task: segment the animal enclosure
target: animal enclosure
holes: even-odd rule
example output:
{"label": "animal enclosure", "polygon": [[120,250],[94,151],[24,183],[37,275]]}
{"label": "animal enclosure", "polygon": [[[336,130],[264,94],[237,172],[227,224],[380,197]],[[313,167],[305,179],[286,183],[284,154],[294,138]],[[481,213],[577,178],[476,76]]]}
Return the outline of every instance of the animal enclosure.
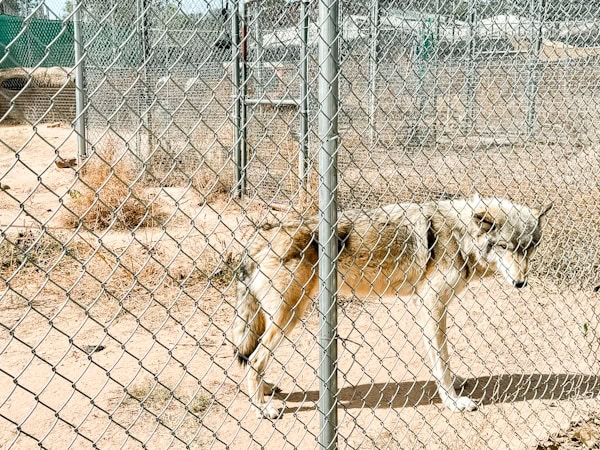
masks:
{"label": "animal enclosure", "polygon": [[[453,373],[467,380],[461,391],[479,405],[477,412],[453,413],[441,405],[416,316],[422,312],[420,298],[337,297],[336,362],[328,368],[337,373],[335,441],[343,448],[566,448],[600,445],[598,357],[600,238],[600,134],[600,25],[597,5],[554,0],[415,2],[250,1],[130,2],[79,0],[61,12],[42,2],[23,10],[0,9],[0,18],[21,27],[0,37],[0,307],[0,448],[313,448],[324,441],[321,418],[335,415],[323,410],[320,305],[316,300],[300,325],[277,348],[266,375],[282,389],[271,400],[282,412],[279,420],[257,419],[249,401],[244,370],[234,359],[230,332],[236,306],[237,274],[257,230],[288,222],[305,223],[328,208],[373,208],[394,203],[495,196],[537,208],[554,203],[543,223],[542,242],[532,261],[528,287],[516,290],[499,277],[473,281],[449,307],[447,336]],[[328,174],[336,173],[335,200],[319,203],[319,190]],[[56,35],[42,38],[33,29],[49,20]],[[21,53],[25,40],[37,50],[24,68]],[[327,56],[336,59],[334,83],[327,83]],[[319,156],[333,145],[335,156],[326,168]],[[57,53],[75,65],[54,67]],[[64,55],[65,42],[73,42],[73,55]]]}

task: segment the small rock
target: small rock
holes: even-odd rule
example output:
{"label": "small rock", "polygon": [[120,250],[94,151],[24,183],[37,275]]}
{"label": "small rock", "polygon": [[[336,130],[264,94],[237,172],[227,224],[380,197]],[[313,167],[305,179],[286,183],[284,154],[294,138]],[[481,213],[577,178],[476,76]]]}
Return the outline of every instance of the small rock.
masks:
{"label": "small rock", "polygon": [[82,345],[81,348],[83,351],[91,355],[91,354],[102,351],[105,349],[105,345]]}
{"label": "small rock", "polygon": [[55,163],[57,167],[62,169],[65,168],[71,168],[77,165],[77,159],[75,158],[70,158],[72,159],[62,160],[56,160]]}

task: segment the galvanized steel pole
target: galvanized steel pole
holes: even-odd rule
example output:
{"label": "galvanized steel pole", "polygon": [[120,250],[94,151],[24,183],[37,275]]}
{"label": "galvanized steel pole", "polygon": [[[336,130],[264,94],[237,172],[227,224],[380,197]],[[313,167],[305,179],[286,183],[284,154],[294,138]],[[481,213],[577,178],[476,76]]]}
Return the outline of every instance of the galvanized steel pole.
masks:
{"label": "galvanized steel pole", "polygon": [[75,75],[76,99],[76,107],[75,130],[77,135],[78,163],[80,166],[87,157],[85,118],[85,98],[84,63],[83,54],[84,48],[82,39],[81,24],[81,16],[82,0],[77,0],[73,18],[74,38]]}
{"label": "galvanized steel pole", "polygon": [[321,143],[319,155],[319,248],[320,254],[319,263],[320,363],[319,369],[320,383],[320,395],[319,402],[320,424],[319,445],[325,449],[333,449],[337,447],[337,298],[337,270],[336,266],[337,248],[336,228],[337,222],[337,153],[339,145],[338,126],[338,85],[339,73],[338,50],[338,0],[319,0],[319,26],[320,30],[319,47],[319,135]]}
{"label": "galvanized steel pole", "polygon": [[300,58],[301,62],[300,99],[300,150],[298,164],[298,173],[302,192],[306,187],[307,183],[308,165],[308,148],[309,144],[308,101],[308,41],[309,19],[309,0],[301,0],[301,10],[300,14],[301,30],[301,39]]}
{"label": "galvanized steel pole", "polygon": [[264,59],[263,36],[261,25],[262,23],[262,11],[263,2],[258,1],[251,4],[253,13],[251,16],[253,20],[254,32],[254,47],[255,45],[253,70],[250,71],[254,74],[254,82],[256,83],[255,94],[259,99],[263,99],[264,95]]}
{"label": "galvanized steel pole", "polygon": [[528,104],[526,120],[527,132],[527,138],[533,137],[535,130],[535,125],[537,118],[537,111],[536,104],[540,80],[540,56],[543,40],[543,27],[545,18],[546,0],[531,0],[530,7],[531,22],[536,26],[532,26],[530,40],[527,65],[528,65],[528,74],[525,92]]}
{"label": "galvanized steel pole", "polygon": [[369,127],[370,145],[373,146],[375,142],[377,134],[376,125],[377,101],[377,75],[379,71],[378,56],[380,19],[379,0],[372,0],[371,11],[370,43],[369,74]]}
{"label": "galvanized steel pole", "polygon": [[245,131],[246,123],[246,114],[245,97],[246,81],[245,60],[246,56],[245,51],[246,38],[245,33],[245,7],[244,0],[233,1],[232,12],[232,59],[233,109],[234,143],[235,185],[232,193],[234,197],[241,197],[245,194],[246,186],[246,135]]}
{"label": "galvanized steel pole", "polygon": [[468,134],[474,131],[475,125],[475,116],[477,85],[477,69],[476,54],[477,50],[476,41],[479,35],[478,28],[477,0],[468,0],[468,20],[469,30],[468,53],[468,68],[466,84],[467,93],[465,127],[464,133]]}
{"label": "galvanized steel pole", "polygon": [[[153,111],[155,96],[151,82],[149,72],[151,72],[149,66],[152,55],[151,40],[151,21],[150,0],[139,0],[136,2],[139,18],[139,32],[140,46],[142,53],[142,66],[141,77],[143,85],[144,94],[143,115],[145,119],[144,125],[147,133],[147,148],[143,157],[146,158],[153,154],[155,147]],[[142,156],[141,148],[139,150],[140,156]]]}

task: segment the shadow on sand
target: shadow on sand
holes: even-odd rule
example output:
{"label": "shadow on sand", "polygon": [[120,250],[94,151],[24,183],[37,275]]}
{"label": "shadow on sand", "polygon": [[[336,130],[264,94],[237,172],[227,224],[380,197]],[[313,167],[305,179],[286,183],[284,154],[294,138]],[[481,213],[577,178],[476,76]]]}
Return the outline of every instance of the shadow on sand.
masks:
{"label": "shadow on sand", "polygon": [[[573,400],[594,397],[600,395],[600,376],[576,374],[505,374],[483,377],[466,379],[466,383],[459,394],[471,396],[479,405],[516,402],[531,400]],[[394,382],[385,383],[363,384],[341,388],[338,397],[342,409],[373,408],[400,408],[417,406],[440,402],[434,381]],[[284,400],[288,405],[283,412],[284,414],[315,409],[319,398],[319,392],[314,390],[305,392],[278,393],[277,398]],[[296,408],[290,403],[300,403]]]}

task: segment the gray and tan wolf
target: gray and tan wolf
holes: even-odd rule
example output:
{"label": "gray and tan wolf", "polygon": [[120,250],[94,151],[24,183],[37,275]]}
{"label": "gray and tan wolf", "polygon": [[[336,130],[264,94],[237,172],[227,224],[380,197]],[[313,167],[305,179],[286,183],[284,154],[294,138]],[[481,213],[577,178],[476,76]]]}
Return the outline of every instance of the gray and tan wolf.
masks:
{"label": "gray and tan wolf", "polygon": [[[368,210],[350,210],[340,213],[337,227],[339,292],[364,298],[368,296],[412,296],[425,307],[420,309],[427,312],[416,318],[422,330],[433,376],[443,403],[453,411],[468,411],[476,409],[476,404],[468,397],[458,397],[453,384],[454,379],[449,367],[446,328],[447,307],[452,298],[463,290],[469,281],[500,271],[510,285],[519,288],[526,286],[530,258],[541,239],[541,219],[552,205],[539,210],[500,199],[476,196],[467,200],[444,200],[419,204],[396,204]],[[269,229],[260,229],[249,247],[238,274],[237,308],[232,327],[232,339],[238,361],[248,365],[248,392],[259,416],[274,418],[279,417],[279,411],[264,399],[276,388],[263,378],[273,352],[285,336],[289,334],[303,316],[318,290],[318,221],[315,216],[304,220],[290,221]]]}

